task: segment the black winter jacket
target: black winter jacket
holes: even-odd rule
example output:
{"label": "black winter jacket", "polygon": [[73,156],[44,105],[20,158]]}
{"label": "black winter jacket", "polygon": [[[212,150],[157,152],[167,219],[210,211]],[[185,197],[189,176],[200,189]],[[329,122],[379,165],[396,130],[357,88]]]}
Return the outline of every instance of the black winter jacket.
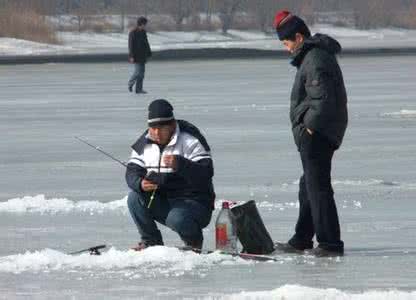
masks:
{"label": "black winter jacket", "polygon": [[341,144],[348,124],[347,96],[343,80],[343,76],[335,55],[341,51],[341,46],[336,40],[326,35],[321,34],[317,34],[312,37],[306,39],[303,45],[294,55],[291,63],[298,69],[296,75],[291,94],[290,113],[290,117],[295,142],[299,149],[300,137],[308,128],[318,132],[328,139],[336,150]]}
{"label": "black winter jacket", "polygon": [[129,39],[128,43],[129,49],[129,57],[134,59],[135,64],[136,63],[146,63],[147,59],[152,55],[151,49],[148,41],[147,34],[145,30],[138,30],[137,28],[129,32]]}

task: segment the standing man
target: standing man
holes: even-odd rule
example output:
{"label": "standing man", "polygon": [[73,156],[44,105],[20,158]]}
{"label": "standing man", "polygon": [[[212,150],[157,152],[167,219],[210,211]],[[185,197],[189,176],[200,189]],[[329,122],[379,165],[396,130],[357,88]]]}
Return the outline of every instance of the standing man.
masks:
{"label": "standing man", "polygon": [[130,31],[129,36],[129,40],[128,44],[129,48],[129,62],[134,64],[134,71],[128,83],[128,88],[131,93],[133,91],[133,87],[135,84],[135,92],[138,94],[144,94],[147,92],[143,90],[143,83],[145,72],[145,65],[148,59],[152,54],[150,46],[148,41],[147,34],[145,29],[148,21],[144,16],[138,18],[136,28]]}
{"label": "standing man", "polygon": [[202,249],[203,237],[202,229],[209,224],[214,206],[215,195],[212,181],[213,173],[213,164],[209,147],[204,137],[195,126],[183,120],[175,120],[173,113],[173,108],[169,102],[163,99],[154,100],[149,106],[148,119],[148,128],[132,147],[133,151],[127,166],[126,181],[131,190],[128,197],[128,208],[141,236],[141,242],[133,249],[139,251],[149,246],[158,245],[163,245],[161,233],[158,229],[155,221],[168,227],[179,234],[186,246],[193,248]]}
{"label": "standing man", "polygon": [[302,252],[307,249],[312,249],[314,234],[319,246],[309,252],[317,256],[334,256],[343,255],[344,249],[344,244],[340,237],[340,227],[331,182],[331,163],[334,151],[340,147],[346,130],[348,117],[347,108],[347,97],[342,74],[335,55],[341,51],[341,46],[337,41],[327,35],[319,34],[312,36],[307,26],[301,18],[286,11],[280,11],[276,13],[274,25],[279,39],[292,55],[292,65],[296,67],[297,71],[291,93],[290,110],[290,117],[294,139],[300,154],[303,170],[299,185],[299,215],[293,237],[286,243],[277,243],[276,248],[286,252]]}

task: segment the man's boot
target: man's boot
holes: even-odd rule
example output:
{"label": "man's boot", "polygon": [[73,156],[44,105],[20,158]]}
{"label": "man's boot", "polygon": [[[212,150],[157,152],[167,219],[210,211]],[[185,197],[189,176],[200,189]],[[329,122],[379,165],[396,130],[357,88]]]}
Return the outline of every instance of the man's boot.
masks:
{"label": "man's boot", "polygon": [[318,247],[317,247],[313,249],[305,252],[305,254],[312,255],[318,257],[332,257],[343,256],[344,254],[343,250],[337,251],[333,251]]}
{"label": "man's boot", "polygon": [[278,251],[286,253],[290,253],[303,254],[305,249],[303,248],[296,248],[290,244],[289,243],[277,242],[274,245],[275,251]]}

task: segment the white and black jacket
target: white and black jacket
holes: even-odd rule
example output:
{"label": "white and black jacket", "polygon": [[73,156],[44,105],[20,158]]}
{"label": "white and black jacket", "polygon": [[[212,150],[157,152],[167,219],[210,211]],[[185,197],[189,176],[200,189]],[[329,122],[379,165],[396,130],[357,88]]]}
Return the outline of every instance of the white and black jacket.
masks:
{"label": "white and black jacket", "polygon": [[[169,144],[163,147],[160,146],[151,140],[147,130],[132,146],[133,150],[127,166],[126,179],[128,186],[133,190],[137,192],[143,192],[141,189],[141,180],[146,176],[153,172],[152,181],[156,181],[159,187],[156,193],[168,199],[194,199],[213,210],[215,196],[212,179],[214,173],[212,160],[209,146],[204,137],[196,127],[188,122],[183,120],[177,120],[176,130]],[[176,171],[164,166],[162,156],[169,154],[176,155],[177,165]]]}

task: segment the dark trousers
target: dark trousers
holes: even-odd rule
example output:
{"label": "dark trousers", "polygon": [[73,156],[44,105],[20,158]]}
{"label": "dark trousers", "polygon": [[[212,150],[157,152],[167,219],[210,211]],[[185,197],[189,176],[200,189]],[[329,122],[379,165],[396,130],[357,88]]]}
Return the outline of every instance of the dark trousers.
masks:
{"label": "dark trousers", "polygon": [[134,65],[134,69],[133,73],[130,78],[128,84],[129,88],[134,86],[135,83],[136,85],[135,89],[137,93],[143,90],[143,84],[145,73],[145,63],[135,63]]}
{"label": "dark trousers", "polygon": [[188,199],[167,199],[164,197],[156,194],[150,208],[147,207],[150,199],[150,193],[138,193],[131,191],[128,197],[128,208],[133,219],[141,236],[142,241],[150,245],[163,245],[163,240],[155,221],[168,227],[179,234],[179,235],[186,245],[195,247],[202,246],[203,236],[202,229],[208,225],[211,219],[212,211],[208,208],[194,200]]}
{"label": "dark trousers", "polygon": [[344,244],[340,239],[340,229],[336,205],[334,198],[334,194],[331,183],[331,163],[334,152],[334,148],[328,140],[317,132],[311,135],[304,131],[300,140],[299,150],[303,168],[303,174],[300,179],[299,188],[299,215],[295,230],[295,234],[288,243],[297,248],[302,249],[312,248],[313,244],[312,239],[315,234],[320,248],[332,251],[343,251]]}

